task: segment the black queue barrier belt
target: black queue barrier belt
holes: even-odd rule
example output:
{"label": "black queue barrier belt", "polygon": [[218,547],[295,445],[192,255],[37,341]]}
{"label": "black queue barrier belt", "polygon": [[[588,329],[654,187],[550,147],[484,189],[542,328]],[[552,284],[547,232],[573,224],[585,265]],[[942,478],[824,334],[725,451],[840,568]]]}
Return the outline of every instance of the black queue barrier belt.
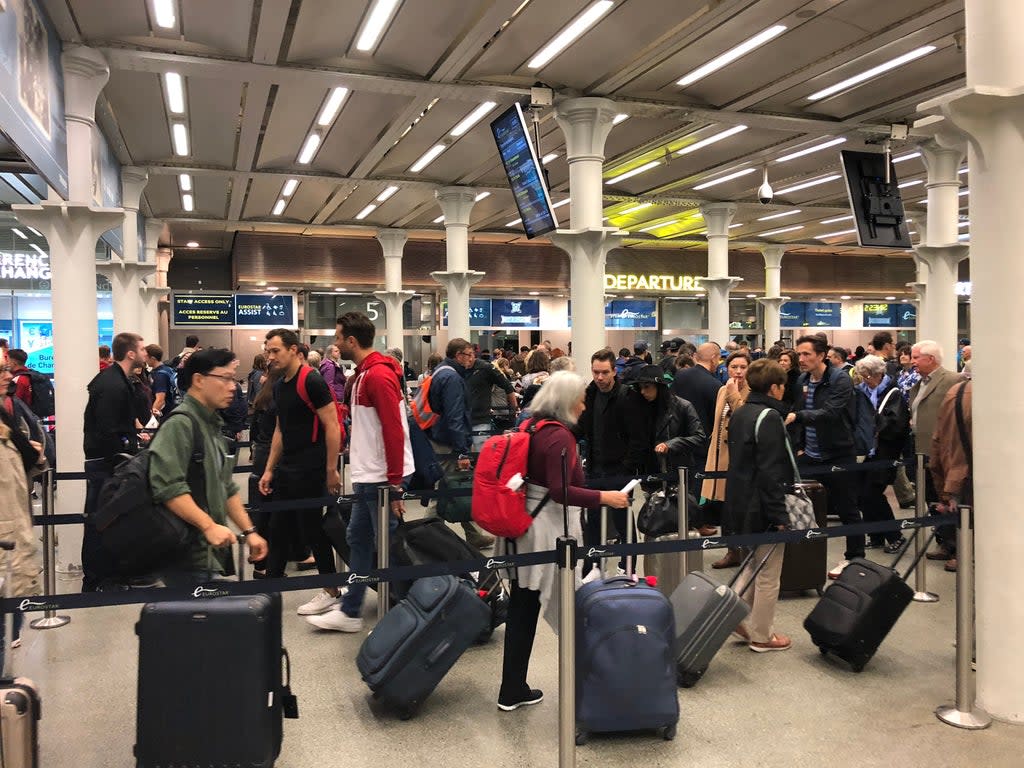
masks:
{"label": "black queue barrier belt", "polygon": [[[292,577],[241,582],[215,582],[198,585],[191,590],[155,588],[109,592],[32,596],[0,600],[0,611],[25,613],[52,610],[66,610],[241,595],[296,591],[361,583],[371,585],[384,581],[409,581],[430,576],[459,575],[474,571],[499,570],[557,563],[559,558],[556,550],[481,559],[377,569],[364,575],[352,573]],[[845,525],[796,531],[789,530],[754,534],[610,545],[579,549],[584,556],[601,558],[662,553],[677,553],[729,547],[754,547],[765,544],[784,543],[914,529],[938,524],[957,526],[959,515],[941,515],[900,520]]]}

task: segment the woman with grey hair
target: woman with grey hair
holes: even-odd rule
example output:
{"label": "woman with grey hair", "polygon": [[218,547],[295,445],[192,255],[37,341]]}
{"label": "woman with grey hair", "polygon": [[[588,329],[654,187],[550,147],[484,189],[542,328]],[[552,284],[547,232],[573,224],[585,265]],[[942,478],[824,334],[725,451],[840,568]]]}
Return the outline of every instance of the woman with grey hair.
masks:
{"label": "woman with grey hair", "polygon": [[[534,522],[522,537],[505,541],[507,552],[518,554],[550,550],[563,531],[563,503],[569,505],[568,520],[569,534],[581,540],[580,515],[582,509],[606,505],[616,508],[628,507],[628,496],[618,491],[601,491],[584,488],[585,478],[576,448],[576,440],[571,430],[584,410],[585,380],[573,372],[564,371],[552,374],[534,398],[532,419],[523,428],[531,430],[542,421],[549,421],[532,432],[527,470],[527,509],[532,513],[536,510]],[[543,608],[547,620],[557,629],[557,600],[556,567],[553,563],[514,569],[506,624],[502,679],[497,705],[504,711],[511,711],[523,706],[539,703],[543,698],[542,692],[527,685],[527,676],[538,618]],[[563,485],[563,454],[568,467],[567,485]]]}
{"label": "woman with grey hair", "polygon": [[[887,374],[886,362],[882,358],[872,355],[867,355],[856,362],[855,369],[862,381],[856,385],[855,397],[865,396],[876,412],[876,440],[874,452],[868,458],[893,460],[901,458],[909,433],[910,413],[897,382]],[[896,468],[885,468],[866,472],[861,488],[859,502],[865,522],[889,521],[894,519],[893,509],[885,495],[885,488],[896,480]],[[886,553],[893,554],[903,546],[904,540],[898,531],[870,534],[869,547],[883,547]]]}

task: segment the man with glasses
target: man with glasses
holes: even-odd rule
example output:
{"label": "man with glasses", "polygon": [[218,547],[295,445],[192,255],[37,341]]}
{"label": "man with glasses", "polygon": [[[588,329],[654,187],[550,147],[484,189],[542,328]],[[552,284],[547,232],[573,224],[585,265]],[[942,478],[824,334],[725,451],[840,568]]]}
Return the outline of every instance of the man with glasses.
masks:
{"label": "man with glasses", "polygon": [[[470,468],[469,454],[472,446],[471,414],[467,402],[466,379],[475,362],[475,352],[473,346],[465,339],[457,338],[450,341],[446,349],[446,357],[433,371],[428,396],[431,410],[440,417],[427,432],[446,474],[457,470],[465,471]],[[481,550],[493,544],[494,538],[482,532],[471,523],[462,523],[466,536],[467,542]]]}
{"label": "man with glasses", "polygon": [[[281,371],[282,377],[274,386],[274,401],[277,411],[277,422],[265,471],[259,482],[259,492],[266,496],[273,494],[273,501],[314,499],[341,492],[338,458],[340,447],[340,427],[333,394],[319,372],[306,366],[297,334],[292,330],[280,328],[267,332],[265,347],[268,369]],[[287,559],[290,527],[297,522],[303,543],[311,549],[319,574],[336,573],[333,549],[322,527],[323,508],[272,512],[270,526],[271,551],[267,563],[267,575],[272,578],[283,577]],[[335,609],[340,591],[329,586],[298,608],[298,615],[315,615]],[[298,388],[300,368],[304,375],[304,392]]]}
{"label": "man with glasses", "polygon": [[[233,479],[234,459],[227,452],[227,443],[221,432],[224,422],[217,412],[230,404],[235,395],[238,359],[227,349],[204,349],[191,354],[181,370],[180,381],[188,388],[185,397],[156,435],[150,447],[150,484],[154,499],[195,528],[187,555],[177,564],[160,575],[166,585],[172,587],[188,587],[222,577],[224,572],[223,551],[238,540],[227,524],[229,519],[236,525],[249,548],[251,562],[261,560],[267,555],[267,543],[257,532],[242,503],[238,486]],[[190,464],[199,452],[203,457],[203,488],[189,486],[188,477]],[[194,444],[196,424],[203,442],[201,449]]]}

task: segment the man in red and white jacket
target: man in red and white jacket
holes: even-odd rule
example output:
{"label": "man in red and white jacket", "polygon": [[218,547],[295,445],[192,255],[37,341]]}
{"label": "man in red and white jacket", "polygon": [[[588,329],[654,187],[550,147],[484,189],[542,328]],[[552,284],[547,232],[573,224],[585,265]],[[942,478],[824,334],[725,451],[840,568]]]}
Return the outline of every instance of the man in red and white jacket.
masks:
{"label": "man in red and white jacket", "polygon": [[[391,503],[390,532],[394,532],[404,511],[400,496],[414,470],[406,406],[401,389],[402,369],[397,361],[373,350],[375,326],[364,313],[350,312],[338,318],[335,342],[343,359],[355,361],[357,368],[345,387],[351,418],[349,458],[355,500],[346,538],[351,548],[351,568],[354,575],[365,575],[371,570],[377,538],[378,517],[376,511],[378,488],[390,485],[396,497]],[[338,609],[306,619],[317,628],[346,632],[360,632],[363,628],[361,612],[367,586],[358,579],[352,579]]]}

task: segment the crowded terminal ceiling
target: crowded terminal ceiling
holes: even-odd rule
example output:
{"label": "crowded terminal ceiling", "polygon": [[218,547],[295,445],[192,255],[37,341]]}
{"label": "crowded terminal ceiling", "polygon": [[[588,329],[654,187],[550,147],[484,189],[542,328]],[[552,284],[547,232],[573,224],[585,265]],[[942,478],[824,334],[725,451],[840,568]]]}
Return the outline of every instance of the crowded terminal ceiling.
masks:
{"label": "crowded terminal ceiling", "polygon": [[[914,144],[928,133],[916,106],[965,84],[963,0],[299,0],[43,0],[63,42],[92,46],[104,54],[112,70],[96,116],[120,162],[149,171],[141,212],[167,222],[164,245],[230,250],[236,232],[370,238],[380,226],[406,228],[413,239],[442,239],[444,226],[434,192],[439,186],[466,185],[478,190],[470,230],[473,242],[527,244],[488,123],[516,100],[528,104],[533,84],[553,88],[555,99],[597,95],[617,101],[618,117],[606,144],[604,204],[608,224],[629,231],[624,248],[706,250],[701,202],[737,201],[732,248],[753,251],[766,244],[784,244],[793,252],[879,256],[879,250],[859,249],[838,159],[840,149],[880,151],[882,141],[910,125],[910,136],[891,145],[910,219],[925,215],[925,168]],[[568,169],[563,138],[551,108],[539,109],[540,147],[557,213],[568,224]],[[775,195],[767,206],[756,200],[765,167]],[[962,213],[970,191],[963,168]]]}

